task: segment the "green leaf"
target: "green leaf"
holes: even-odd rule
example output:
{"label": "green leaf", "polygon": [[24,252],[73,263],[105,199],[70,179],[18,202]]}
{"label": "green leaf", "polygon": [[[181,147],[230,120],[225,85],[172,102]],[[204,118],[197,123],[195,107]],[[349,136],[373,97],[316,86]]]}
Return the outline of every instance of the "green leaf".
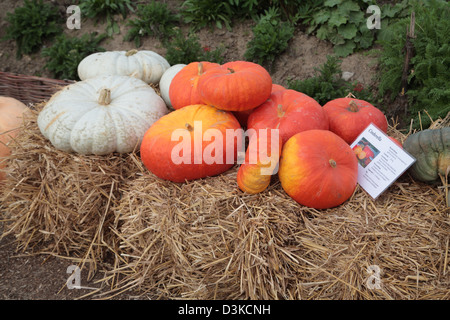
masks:
{"label": "green leaf", "polygon": [[120,29],[118,24],[117,22],[113,22],[112,28],[113,26],[113,31],[115,34],[119,34],[120,33]]}
{"label": "green leaf", "polygon": [[353,11],[356,12],[361,12],[362,9],[360,7],[356,2],[350,0],[349,2],[348,0],[339,5],[337,9],[342,13],[340,14],[348,14],[348,13]]}
{"label": "green leaf", "polygon": [[314,23],[318,24],[322,24],[326,22],[330,17],[331,15],[330,10],[324,9],[321,10],[317,12],[313,15]]}
{"label": "green leaf", "polygon": [[349,13],[348,18],[348,22],[358,25],[364,23],[365,26],[366,19],[364,13],[361,11],[355,12],[357,11],[353,11]]}
{"label": "green leaf", "polygon": [[333,7],[342,3],[343,0],[326,0],[324,4],[324,6],[331,7]]}
{"label": "green leaf", "polygon": [[336,32],[336,30],[333,30],[333,32],[329,34],[328,39],[333,45],[337,45],[344,44],[346,40],[341,35]]}
{"label": "green leaf", "polygon": [[356,35],[358,30],[354,24],[346,24],[338,27],[338,33],[345,39],[353,39]]}
{"label": "green leaf", "polygon": [[323,40],[327,40],[330,33],[330,29],[329,29],[328,25],[322,25],[317,31],[316,35],[319,39]]}
{"label": "green leaf", "polygon": [[331,27],[335,26],[337,27],[341,25],[346,23],[348,21],[347,17],[342,15],[339,11],[333,11],[330,18],[328,22]]}
{"label": "green leaf", "polygon": [[366,29],[366,30],[358,34],[356,38],[355,36],[355,42],[356,40],[359,44],[359,47],[363,49],[369,48],[373,43],[374,39],[374,37],[373,33],[369,30]]}
{"label": "green leaf", "polygon": [[356,44],[352,41],[348,40],[343,44],[342,44],[334,46],[334,51],[337,56],[341,57],[345,57],[353,53],[354,49],[356,48]]}

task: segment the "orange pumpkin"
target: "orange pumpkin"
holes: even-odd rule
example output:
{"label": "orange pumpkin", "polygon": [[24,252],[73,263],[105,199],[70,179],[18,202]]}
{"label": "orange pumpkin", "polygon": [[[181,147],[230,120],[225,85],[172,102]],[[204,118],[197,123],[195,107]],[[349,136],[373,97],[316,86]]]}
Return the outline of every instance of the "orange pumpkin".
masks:
{"label": "orange pumpkin", "polygon": [[329,120],[329,130],[335,133],[344,139],[350,145],[368,125],[372,123],[385,133],[387,132],[388,125],[387,120],[383,112],[366,101],[350,98],[339,98],[328,102],[323,107],[323,109],[327,115]]}
{"label": "orange pumpkin", "polygon": [[310,130],[298,133],[289,139],[283,146],[278,173],[282,187],[291,198],[303,205],[318,209],[325,209],[335,207],[343,203],[350,198],[356,188],[358,171],[357,160],[353,151],[345,141],[331,131],[323,130]]}
{"label": "orange pumpkin", "polygon": [[202,61],[204,62],[192,62],[181,69],[173,78],[169,88],[169,97],[174,109],[179,109],[188,105],[203,104],[197,90],[199,78],[203,73],[212,68],[220,66],[219,64],[210,62]]}
{"label": "orange pumpkin", "polygon": [[[253,109],[249,109],[244,111],[233,111],[233,113],[240,123],[242,127],[247,127],[247,123],[249,115],[254,111],[254,107]],[[283,86],[276,84],[272,84],[272,93],[276,91],[285,90],[286,90]]]}
{"label": "orange pumpkin", "polygon": [[285,90],[287,89],[281,85],[277,84],[273,84],[272,87],[272,93],[276,91],[280,91]]}
{"label": "orange pumpkin", "polygon": [[314,129],[328,130],[329,126],[327,117],[319,103],[312,98],[300,92],[293,90],[276,90],[271,95],[269,99],[253,111],[250,115],[247,122],[248,128],[257,130],[267,128],[279,128],[283,145],[291,136],[302,131]]}
{"label": "orange pumpkin", "polygon": [[250,194],[254,194],[262,192],[269,186],[272,176],[278,168],[278,163],[281,150],[281,140],[277,131],[273,130],[264,130],[266,131],[255,132],[250,138],[249,146],[246,151],[245,160],[239,168],[237,175],[237,183],[239,188],[243,191]]}
{"label": "orange pumpkin", "polygon": [[233,166],[237,158],[238,148],[242,148],[242,140],[243,132],[237,119],[229,112],[223,111],[207,105],[190,105],[174,111],[162,117],[153,124],[144,135],[140,150],[141,158],[146,168],[160,178],[175,182],[182,182],[217,175],[224,172]]}
{"label": "orange pumpkin", "polygon": [[22,123],[22,114],[28,110],[27,106],[21,102],[13,98],[0,96],[0,180],[5,179],[5,173],[1,171],[6,165],[6,159],[3,158],[10,155],[10,150],[8,144],[17,134],[18,130]]}
{"label": "orange pumpkin", "polygon": [[268,99],[271,93],[272,87],[272,80],[270,75],[265,68],[255,63],[246,61],[231,61],[216,68],[212,68],[203,73],[198,82],[198,90],[203,102],[222,110],[233,111],[243,111],[255,108]]}

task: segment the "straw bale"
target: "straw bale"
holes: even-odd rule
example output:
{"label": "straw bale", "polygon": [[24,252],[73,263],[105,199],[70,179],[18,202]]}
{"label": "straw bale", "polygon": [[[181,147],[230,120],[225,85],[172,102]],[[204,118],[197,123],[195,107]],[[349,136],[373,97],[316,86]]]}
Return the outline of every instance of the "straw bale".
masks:
{"label": "straw bale", "polygon": [[25,119],[21,132],[10,145],[12,153],[8,160],[8,177],[1,191],[1,210],[5,224],[3,236],[14,234],[17,240],[17,249],[25,252],[44,253],[73,258],[78,261],[89,262],[91,270],[95,270],[98,262],[106,258],[109,252],[114,250],[115,240],[110,231],[110,226],[115,223],[112,208],[120,199],[119,185],[123,180],[132,178],[139,171],[140,162],[135,154],[111,154],[107,156],[82,156],[57,150],[42,136],[37,125],[37,116],[44,103],[35,106]]}
{"label": "straw bale", "polygon": [[[143,168],[137,154],[99,156],[83,156],[61,152],[53,148],[40,133],[35,122],[40,105],[24,122],[23,130],[11,144],[12,154],[9,158],[8,176],[1,194],[1,211],[4,215],[5,229],[2,235],[15,234],[19,249],[68,257],[90,265],[91,272],[100,262],[111,261],[111,267],[106,273],[104,280],[111,288],[106,297],[130,290],[153,298],[170,299],[450,299],[449,247],[450,237],[450,211],[446,206],[444,188],[417,182],[406,173],[375,201],[359,187],[348,201],[335,209],[317,210],[296,204],[283,190],[276,176],[268,189],[258,195],[248,195],[241,192],[236,183],[237,166],[222,175],[179,184],[161,180]],[[403,143],[405,135],[391,126],[388,133]]]}
{"label": "straw bale", "polygon": [[[110,295],[132,289],[159,299],[423,299],[450,299],[449,249],[450,233],[449,211],[446,207],[443,191],[435,186],[416,182],[406,173],[375,201],[359,185],[349,200],[339,207],[325,210],[316,210],[299,205],[287,196],[276,177],[265,192],[255,195],[244,194],[236,187],[236,167],[222,175],[180,184],[164,181],[148,173],[124,185],[122,202],[114,209],[118,220],[115,232],[120,243],[120,266],[109,274],[117,281]],[[394,136],[399,133],[390,128],[390,135]],[[402,142],[404,137],[397,136]]]}

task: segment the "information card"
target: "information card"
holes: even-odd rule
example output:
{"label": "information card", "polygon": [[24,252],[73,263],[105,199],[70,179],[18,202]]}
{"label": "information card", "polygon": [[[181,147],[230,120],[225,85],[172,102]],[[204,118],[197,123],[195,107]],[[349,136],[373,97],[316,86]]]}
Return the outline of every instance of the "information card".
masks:
{"label": "information card", "polygon": [[358,137],[350,146],[356,154],[358,161],[358,182],[363,189],[374,199],[375,199],[391,185],[404,172],[417,160],[399,146],[386,134],[373,124],[370,124]]}

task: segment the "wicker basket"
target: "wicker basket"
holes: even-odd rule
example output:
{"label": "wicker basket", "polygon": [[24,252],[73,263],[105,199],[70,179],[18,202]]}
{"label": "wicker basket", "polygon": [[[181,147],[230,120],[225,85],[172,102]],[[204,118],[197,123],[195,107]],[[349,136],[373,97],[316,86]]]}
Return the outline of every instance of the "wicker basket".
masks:
{"label": "wicker basket", "polygon": [[62,87],[75,82],[72,80],[59,80],[33,76],[4,72],[0,72],[0,96],[6,96],[14,98],[28,105],[38,103],[48,99],[57,91]]}

